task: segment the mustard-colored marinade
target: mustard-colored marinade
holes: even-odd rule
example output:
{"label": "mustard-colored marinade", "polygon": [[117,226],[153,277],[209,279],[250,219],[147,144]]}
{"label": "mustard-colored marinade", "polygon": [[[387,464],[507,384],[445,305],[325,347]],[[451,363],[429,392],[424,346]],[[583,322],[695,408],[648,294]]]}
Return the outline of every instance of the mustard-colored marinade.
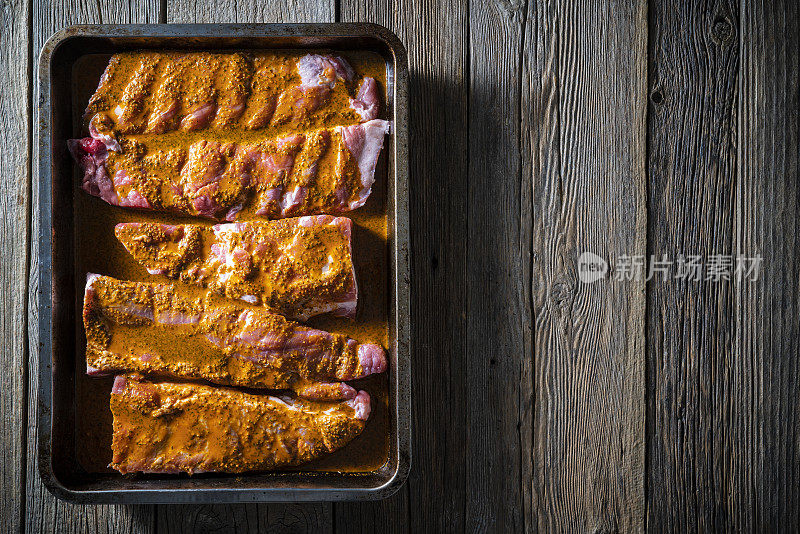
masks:
{"label": "mustard-colored marinade", "polygon": [[348,218],[321,215],[271,221],[257,221],[216,225],[211,228],[195,225],[164,225],[149,223],[118,224],[114,233],[131,255],[151,273],[165,275],[183,282],[209,288],[228,297],[266,306],[281,314],[302,320],[314,315],[330,312],[343,316],[354,315],[357,293],[350,243],[352,224]]}
{"label": "mustard-colored marinade", "polygon": [[310,397],[340,398],[356,391],[336,381],[356,379],[386,369],[382,347],[372,344],[360,344],[348,337],[305,327],[260,307],[240,303],[210,294],[196,296],[175,285],[124,281],[105,276],[91,275],[87,284],[83,313],[87,341],[86,362],[92,371],[111,372],[137,371],[208,380],[216,383],[249,387],[294,390],[298,395]]}
{"label": "mustard-colored marinade", "polygon": [[286,399],[188,383],[152,382],[143,380],[136,374],[116,378],[111,398],[111,410],[113,414],[112,467],[123,473],[140,471],[166,473],[222,471],[232,473],[259,470],[267,470],[304,463],[341,448],[362,431],[369,411],[369,396],[363,392],[353,401],[324,403]]}
{"label": "mustard-colored marinade", "polygon": [[[349,81],[332,75],[332,86],[302,87],[296,62],[308,52],[288,51],[248,51],[228,53],[164,51],[122,53],[112,56],[97,88],[86,109],[87,125],[107,134],[143,135],[142,139],[174,140],[207,138],[210,130],[219,139],[241,141],[358,122],[361,118],[348,104],[363,77],[354,74]],[[355,72],[369,77],[373,73],[356,66]],[[191,132],[206,132],[189,136]]]}
{"label": "mustard-colored marinade", "polygon": [[[388,346],[389,274],[387,236],[385,161],[380,159],[372,194],[364,206],[347,215],[353,220],[353,260],[359,287],[358,313],[354,320],[323,315],[309,319],[308,326],[348,336],[363,341]],[[84,287],[86,272],[97,272],[128,280],[165,283],[171,281],[163,275],[151,275],[129,255],[113,234],[115,225],[122,222],[148,222],[160,224],[175,224],[176,217],[152,212],[121,210],[81,191],[77,179],[74,191],[75,287]],[[357,380],[352,385],[368,392],[372,398],[372,412],[363,432],[343,449],[297,467],[286,467],[281,469],[308,472],[371,472],[388,462],[389,436],[388,374],[384,373]],[[85,373],[85,360],[76,357],[75,366],[76,438],[81,445],[76,448],[79,462],[88,472],[104,473],[112,459],[108,445],[112,438],[112,415],[109,409],[109,395],[112,379],[90,378]],[[74,124],[79,124],[85,104],[97,87],[98,80],[109,61],[109,55],[91,55],[80,58],[73,71],[73,98]],[[360,75],[375,77],[383,88],[385,82],[385,64],[380,56],[366,52],[341,52]],[[79,312],[76,326],[77,354],[84,354],[83,326]],[[165,138],[185,136],[186,141],[202,132],[171,131],[161,135]],[[275,51],[276,55],[295,61],[305,51]],[[167,341],[156,334],[150,342],[175,350],[176,343]],[[192,351],[198,346],[187,337],[178,344]],[[290,130],[291,126],[267,126],[279,135]],[[75,307],[79,310],[83,304],[83,293],[76,293]],[[190,223],[211,226],[206,220],[186,219]],[[158,138],[155,134],[141,134],[141,138]],[[75,129],[73,136],[85,135],[85,131]]]}
{"label": "mustard-colored marinade", "polygon": [[302,85],[296,55],[259,52],[225,53],[195,52],[129,52],[113,56],[88,106],[85,120],[94,137],[106,139],[111,150],[91,167],[104,166],[122,205],[172,211],[229,220],[349,211],[365,194],[358,156],[352,153],[339,126],[353,126],[364,120],[350,105],[364,79],[353,74],[344,79],[330,73],[330,81],[316,86]]}
{"label": "mustard-colored marinade", "polygon": [[[120,198],[138,200],[125,200],[132,206],[223,219],[245,220],[322,213],[338,213],[350,210],[347,206],[361,198],[362,180],[357,161],[346,145],[341,133],[333,129],[322,129],[291,137],[262,139],[246,144],[204,140],[193,141],[188,135],[171,139],[137,139],[134,135],[120,138],[121,152],[109,152],[105,165],[109,176],[119,177],[115,189]],[[275,191],[290,193],[304,187],[303,198],[289,208],[284,208]],[[221,175],[221,179],[208,190],[209,175]],[[276,163],[284,160],[292,162],[281,169],[282,163]]]}

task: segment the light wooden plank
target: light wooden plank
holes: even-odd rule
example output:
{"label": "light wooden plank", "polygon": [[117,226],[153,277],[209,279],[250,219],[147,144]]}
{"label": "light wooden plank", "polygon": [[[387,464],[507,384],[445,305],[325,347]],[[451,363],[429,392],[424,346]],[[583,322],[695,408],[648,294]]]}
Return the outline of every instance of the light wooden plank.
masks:
{"label": "light wooden plank", "polygon": [[[159,506],[157,524],[159,533],[165,532],[188,533],[201,531],[228,532],[328,532],[333,529],[332,505],[328,503],[310,503],[306,504],[232,505],[186,506]],[[335,0],[292,0],[269,2],[218,0],[198,2],[187,0],[171,0],[167,6],[167,21],[171,23],[274,22],[333,22],[335,14]]]}
{"label": "light wooden plank", "polygon": [[800,6],[794,1],[758,1],[741,3],[738,119],[735,237],[736,253],[748,256],[762,255],[764,264],[758,282],[740,282],[735,287],[736,323],[730,385],[730,457],[725,460],[730,472],[730,484],[720,516],[728,516],[729,531],[776,531],[796,529],[800,522],[800,359],[800,257],[800,102],[798,66],[800,62]]}
{"label": "light wooden plank", "polygon": [[468,391],[466,377],[468,362],[465,351],[466,247],[464,236],[467,220],[467,88],[468,10],[465,3],[442,0],[411,1],[343,0],[340,4],[340,19],[344,22],[366,21],[381,24],[395,32],[408,49],[410,74],[410,221],[413,247],[412,304],[414,351],[412,358],[412,409],[413,413],[412,470],[406,486],[385,502],[335,504],[336,531],[340,532],[461,532],[465,530],[466,466],[469,450],[465,447]]}
{"label": "light wooden plank", "polygon": [[[521,396],[531,388],[519,389],[520,440],[523,445],[532,433],[533,448],[523,448],[528,457],[523,460],[523,493],[526,509],[525,529],[547,532],[636,532],[644,529],[645,417],[644,367],[645,284],[641,281],[616,281],[613,271],[594,283],[581,283],[576,261],[583,252],[594,252],[613,266],[620,257],[646,253],[645,121],[647,41],[647,8],[644,1],[604,2],[536,1],[529,4],[522,46],[521,113],[522,159],[520,192],[515,188],[516,168],[496,168],[488,163],[479,169],[491,177],[473,196],[484,205],[479,221],[508,210],[501,223],[489,222],[479,248],[471,231],[469,242],[476,261],[496,265],[513,256],[517,263],[484,278],[483,300],[488,300],[515,275],[530,278],[523,303],[514,292],[503,295],[513,315],[502,308],[501,299],[480,314],[485,320],[471,328],[491,338],[470,351],[501,361],[514,358],[516,366],[494,376],[490,367],[490,397],[507,397],[506,406],[494,405],[493,411],[518,409],[510,393],[519,379],[534,381],[533,399]],[[516,150],[515,139],[471,132],[472,147],[501,146],[486,150]],[[493,338],[513,325],[524,332],[524,351],[517,342],[495,343]],[[471,103],[472,108],[505,118],[510,112],[491,101]],[[487,47],[486,62],[511,61],[490,55],[496,50],[481,42],[472,48]],[[498,428],[486,423],[487,444],[493,444]],[[486,131],[516,128],[512,118]],[[481,391],[485,384],[471,382],[472,391]],[[507,182],[502,188],[492,181]],[[481,307],[481,297],[472,305]]]}
{"label": "light wooden plank", "polygon": [[[710,265],[712,256],[734,254],[734,201],[736,178],[736,99],[739,62],[738,7],[734,2],[687,3],[651,2],[651,63],[648,165],[649,169],[649,246],[652,253],[674,259],[680,256],[701,255],[704,267]],[[730,459],[735,452],[731,439],[732,419],[740,405],[731,381],[738,363],[731,343],[735,333],[734,285],[731,281],[652,280],[648,293],[648,456],[649,460],[647,525],[659,531],[732,531],[725,503],[730,487]]]}
{"label": "light wooden plank", "polygon": [[[28,406],[26,531],[34,532],[151,532],[154,521],[154,508],[150,506],[75,506],[56,500],[42,485],[38,474],[36,421],[38,417],[38,355],[36,351],[38,344],[38,257],[35,245],[31,250],[29,285],[29,303],[28,324],[30,352],[28,363]],[[34,2],[32,16],[33,58],[38,58],[42,46],[52,33],[68,25],[80,23],[108,23],[159,22],[159,0],[135,1],[116,0],[105,2],[71,0]],[[38,236],[39,224],[37,210],[39,196],[38,183],[32,183],[31,236]],[[39,99],[35,93],[34,102]]]}
{"label": "light wooden plank", "polygon": [[30,147],[27,141],[31,118],[28,91],[31,74],[28,63],[28,11],[26,1],[10,1],[0,6],[0,55],[3,67],[0,71],[0,127],[3,133],[0,140],[0,216],[4,230],[0,236],[0,285],[4,288],[0,297],[1,314],[0,321],[0,351],[8,370],[0,378],[0,447],[4,452],[0,465],[0,532],[20,532],[24,521],[25,449],[25,376],[26,326],[27,248],[28,236],[27,221],[29,205],[28,166]]}

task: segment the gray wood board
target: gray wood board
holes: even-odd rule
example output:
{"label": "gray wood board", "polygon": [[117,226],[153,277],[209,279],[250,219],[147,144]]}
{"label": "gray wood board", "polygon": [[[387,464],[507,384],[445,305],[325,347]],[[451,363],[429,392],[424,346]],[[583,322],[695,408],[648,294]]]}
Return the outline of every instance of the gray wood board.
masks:
{"label": "gray wood board", "polygon": [[[28,332],[29,336],[28,379],[27,475],[25,492],[26,504],[25,531],[30,532],[153,532],[154,518],[154,506],[78,506],[59,501],[46,490],[38,474],[37,452],[38,382],[38,252],[35,237],[31,240],[30,253]],[[31,15],[32,61],[36,61],[45,42],[55,31],[70,25],[80,23],[158,23],[160,5],[157,0],[137,1],[108,1],[102,2],[71,0],[34,2]],[[38,183],[32,183],[30,236],[38,236],[40,229],[37,210],[39,195]],[[38,102],[38,80],[32,78],[34,97],[33,102]],[[35,113],[32,124],[38,124],[38,117]],[[35,142],[35,134],[30,139]],[[39,164],[34,160],[33,165]]]}
{"label": "gray wood board", "polygon": [[729,471],[729,483],[719,515],[726,517],[728,531],[787,531],[800,529],[800,352],[800,211],[800,30],[800,4],[794,1],[744,2],[739,18],[740,50],[740,76],[738,85],[737,164],[735,203],[735,254],[763,257],[763,265],[758,282],[739,282],[734,289],[736,328],[732,334],[733,350],[728,412],[724,414],[731,454],[723,460]]}
{"label": "gray wood board", "polygon": [[7,370],[0,377],[0,446],[4,452],[0,461],[0,532],[20,531],[24,520],[24,495],[21,490],[25,484],[25,440],[23,422],[25,417],[25,373],[27,310],[28,214],[30,199],[28,180],[30,111],[29,90],[31,71],[28,60],[27,8],[23,1],[5,2],[0,9],[0,55],[3,67],[0,73],[0,124],[3,134],[0,138],[0,168],[2,172],[0,183],[0,215],[4,229],[0,238],[0,283],[3,290],[0,296],[0,330],[0,349]]}
{"label": "gray wood board", "polygon": [[522,370],[534,354],[525,351],[524,334],[525,313],[523,264],[528,253],[520,248],[520,231],[531,223],[530,214],[522,212],[521,177],[522,154],[518,152],[521,132],[521,117],[519,73],[526,13],[524,4],[477,1],[470,2],[470,46],[468,83],[468,160],[466,192],[466,298],[461,306],[466,316],[465,349],[466,372],[464,377],[466,432],[464,440],[466,497],[465,524],[468,531],[515,532],[524,526],[523,486],[531,483],[522,479],[522,466],[531,448],[532,433],[521,433],[519,404],[532,396],[532,380],[522,381]]}
{"label": "gray wood board", "polygon": [[666,281],[657,276],[648,283],[648,459],[648,524],[669,530],[729,530],[723,511],[730,473],[726,459],[731,453],[729,414],[736,401],[730,388],[735,366],[732,344],[735,323],[732,281],[703,281],[714,255],[732,255],[734,248],[734,202],[736,171],[736,93],[738,69],[738,6],[722,2],[716,4],[653,2],[651,6],[650,114],[648,123],[649,219],[648,251],[657,257],[701,256],[701,280],[676,280],[677,268]]}
{"label": "gray wood board", "polygon": [[[527,530],[610,532],[642,531],[644,518],[645,410],[644,371],[644,281],[616,279],[615,266],[622,257],[646,253],[645,103],[646,99],[646,4],[634,1],[611,5],[564,2],[538,2],[529,6],[522,69],[522,197],[531,204],[521,207],[521,225],[531,228],[521,233],[520,246],[525,256],[527,313],[532,315],[532,332],[526,332],[526,359],[531,358],[534,399],[521,401],[518,409],[533,412],[521,420],[532,425],[533,442],[525,467],[532,472]],[[589,284],[580,281],[576,258],[585,252],[594,253],[608,261],[611,271],[607,277]]]}
{"label": "gray wood board", "polygon": [[734,276],[730,281],[652,281],[648,291],[648,525],[650,529],[736,531],[789,529],[798,525],[798,389],[798,280],[800,268],[797,261],[798,203],[798,9],[796,3],[743,3],[675,4],[651,2],[651,57],[649,137],[650,217],[649,250],[675,259],[681,254],[701,255],[706,269],[715,255],[736,256],[763,258],[758,282]]}

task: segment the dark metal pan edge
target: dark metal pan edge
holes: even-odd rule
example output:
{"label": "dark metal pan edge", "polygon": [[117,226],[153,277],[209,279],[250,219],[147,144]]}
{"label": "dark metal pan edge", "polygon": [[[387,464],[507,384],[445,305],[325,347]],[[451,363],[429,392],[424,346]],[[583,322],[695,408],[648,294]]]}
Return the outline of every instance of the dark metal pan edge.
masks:
{"label": "dark metal pan edge", "polygon": [[[65,28],[53,34],[44,45],[39,60],[39,89],[36,116],[38,142],[34,145],[34,172],[39,185],[38,280],[37,296],[39,318],[39,379],[36,423],[38,428],[37,454],[39,473],[47,489],[59,499],[77,503],[149,503],[258,502],[365,500],[384,499],[395,493],[405,482],[411,469],[411,389],[410,244],[408,212],[408,62],[405,47],[391,31],[379,25],[368,23],[325,23],[321,24],[209,24],[187,25],[78,25]],[[52,194],[53,144],[51,79],[53,58],[57,49],[72,38],[123,39],[134,35],[140,37],[190,37],[213,39],[235,36],[308,37],[323,41],[327,38],[366,37],[381,40],[394,56],[394,138],[393,163],[394,237],[391,252],[395,270],[394,291],[395,345],[397,368],[389,385],[394,397],[393,414],[395,421],[393,431],[397,444],[397,456],[391,477],[384,484],[373,487],[264,488],[244,489],[233,487],[208,489],[72,490],[59,481],[53,466],[53,359],[53,260],[52,256],[53,202]]]}

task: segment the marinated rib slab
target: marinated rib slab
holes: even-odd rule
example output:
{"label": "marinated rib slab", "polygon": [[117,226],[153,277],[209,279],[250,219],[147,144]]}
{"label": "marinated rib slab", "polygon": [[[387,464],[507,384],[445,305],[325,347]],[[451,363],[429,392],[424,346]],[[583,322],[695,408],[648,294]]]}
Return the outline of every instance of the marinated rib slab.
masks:
{"label": "marinated rib slab", "polygon": [[354,71],[343,58],[333,55],[308,54],[300,57],[286,53],[130,52],[113,56],[85,111],[90,137],[67,141],[70,150],[83,172],[82,189],[114,205],[181,213],[229,221],[257,218],[279,218],[322,213],[342,213],[362,206],[371,192],[375,166],[390,124],[378,118],[380,106],[377,81],[367,76],[358,83]]}
{"label": "marinated rib slab", "polygon": [[351,251],[351,219],[326,215],[318,215],[272,221],[220,224],[212,227],[145,223],[122,223],[115,227],[116,236],[132,256],[152,274],[160,274],[212,289],[230,298],[240,299],[253,304],[262,304],[281,314],[302,320],[323,313],[349,317],[356,316],[357,289]]}
{"label": "marinated rib slab", "polygon": [[353,398],[357,392],[351,387],[338,381],[356,379],[386,370],[387,362],[383,348],[378,345],[358,342],[345,336],[306,327],[265,309],[205,292],[193,292],[175,285],[123,281],[91,273],[87,278],[84,302],[83,317],[87,340],[87,373],[91,375],[125,372],[141,372],[207,380],[219,384],[258,388],[291,389],[306,398]]}
{"label": "marinated rib slab", "polygon": [[188,383],[151,382],[134,375],[116,376],[111,397],[111,409],[113,414],[112,467],[123,474],[132,472],[161,473],[243,472],[268,470],[305,463],[341,448],[361,433],[370,414],[370,396],[362,390],[350,401],[325,403],[247,393],[235,390]]}
{"label": "marinated rib slab", "polygon": [[377,112],[364,114],[365,101],[378,103],[378,91],[374,78],[364,77],[358,85],[356,74],[344,58],[334,55],[309,54],[299,57],[287,52],[277,53],[143,52],[118,53],[112,57],[86,110],[86,119],[92,136],[105,142],[111,151],[120,136],[210,130],[250,130],[291,128],[295,130],[316,128],[325,123],[348,123],[377,117]]}
{"label": "marinated rib slab", "polygon": [[379,118],[363,123],[289,134],[266,140],[247,142],[222,142],[199,139],[187,144],[177,140],[142,140],[124,137],[119,140],[120,152],[110,150],[105,142],[93,137],[67,141],[70,151],[83,172],[81,188],[113,205],[173,212],[230,221],[263,217],[272,219],[323,213],[343,213],[363,206],[370,194],[377,162],[391,124]]}

